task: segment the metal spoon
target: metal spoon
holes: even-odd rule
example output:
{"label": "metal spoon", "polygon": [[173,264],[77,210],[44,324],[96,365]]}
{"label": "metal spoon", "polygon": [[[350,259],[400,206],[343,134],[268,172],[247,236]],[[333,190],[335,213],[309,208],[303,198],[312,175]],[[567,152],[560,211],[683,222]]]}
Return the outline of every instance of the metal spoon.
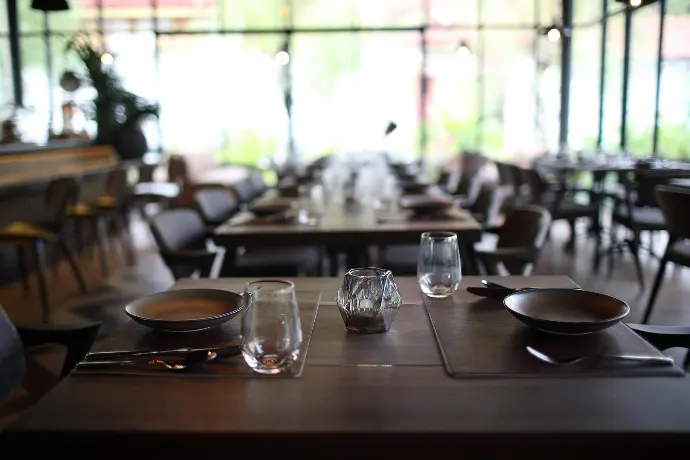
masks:
{"label": "metal spoon", "polygon": [[675,363],[672,358],[664,356],[648,356],[638,355],[616,354],[608,354],[589,356],[584,356],[568,358],[555,358],[537,350],[530,346],[525,347],[529,353],[541,361],[557,366],[570,366],[587,360],[600,359],[608,359],[632,361],[654,364],[665,365],[671,365]]}
{"label": "metal spoon", "polygon": [[219,355],[213,351],[198,350],[190,352],[181,360],[168,360],[154,359],[146,361],[138,360],[100,360],[82,361],[75,367],[78,369],[83,369],[100,366],[109,365],[156,364],[162,364],[167,368],[174,371],[182,371],[192,366],[196,365],[216,359]]}

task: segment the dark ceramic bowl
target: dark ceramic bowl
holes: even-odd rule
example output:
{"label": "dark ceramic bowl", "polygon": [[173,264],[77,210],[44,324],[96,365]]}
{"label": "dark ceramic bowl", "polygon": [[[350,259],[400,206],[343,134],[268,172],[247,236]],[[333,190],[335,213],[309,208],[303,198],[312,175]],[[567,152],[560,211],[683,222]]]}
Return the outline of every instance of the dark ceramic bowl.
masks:
{"label": "dark ceramic bowl", "polygon": [[630,309],[626,303],[613,297],[594,292],[575,289],[530,289],[516,292],[505,297],[503,303],[514,317],[528,326],[548,333],[568,335],[579,335],[592,333],[606,329],[618,323],[629,313]]}
{"label": "dark ceramic bowl", "polygon": [[248,206],[248,210],[259,217],[268,216],[285,212],[291,209],[295,206],[295,200],[288,198],[280,198],[274,200],[254,203]]}
{"label": "dark ceramic bowl", "polygon": [[125,308],[125,313],[135,321],[152,329],[173,332],[183,332],[200,330],[218,326],[236,316],[243,308],[242,296],[233,292],[215,289],[183,289],[177,290],[165,291],[138,299],[128,304]]}

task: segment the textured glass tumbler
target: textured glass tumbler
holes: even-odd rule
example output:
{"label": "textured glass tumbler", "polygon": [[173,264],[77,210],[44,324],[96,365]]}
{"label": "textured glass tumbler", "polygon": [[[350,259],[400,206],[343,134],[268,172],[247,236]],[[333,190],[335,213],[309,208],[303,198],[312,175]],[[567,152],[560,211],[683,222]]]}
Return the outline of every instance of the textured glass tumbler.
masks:
{"label": "textured glass tumbler", "polygon": [[458,242],[456,233],[444,232],[429,232],[422,234],[418,262],[418,280],[423,293],[433,298],[443,298],[452,295],[458,288],[462,276]]}
{"label": "textured glass tumbler", "polygon": [[402,299],[396,285],[391,271],[378,268],[358,268],[349,270],[344,277],[336,297],[336,302],[348,331],[364,334],[386,332],[389,328],[402,303]]}
{"label": "textured glass tumbler", "polygon": [[302,332],[298,306],[295,296],[294,286],[291,282],[275,280],[261,280],[248,283],[245,287],[241,331],[241,347],[244,358],[247,363],[255,372],[263,374],[277,374],[289,368],[297,358],[302,341]]}

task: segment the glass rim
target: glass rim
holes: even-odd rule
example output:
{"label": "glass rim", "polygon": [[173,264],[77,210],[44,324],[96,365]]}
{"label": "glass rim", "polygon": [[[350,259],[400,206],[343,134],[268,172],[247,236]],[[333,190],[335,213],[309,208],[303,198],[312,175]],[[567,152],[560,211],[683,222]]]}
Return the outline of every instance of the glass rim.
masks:
{"label": "glass rim", "polygon": [[[359,268],[354,268],[350,269],[346,272],[346,276],[352,276],[362,278],[377,278],[384,277],[392,273],[391,270],[377,267],[363,267]],[[374,272],[374,274],[360,274],[356,272],[366,272],[364,271]]]}
{"label": "glass rim", "polygon": [[424,232],[421,236],[421,240],[427,239],[436,240],[440,240],[457,239],[457,234],[452,232],[440,231],[432,231],[430,232]]}
{"label": "glass rim", "polygon": [[267,289],[263,292],[280,293],[284,291],[294,290],[294,283],[290,281],[286,280],[274,279],[262,279],[250,281],[245,284],[244,291],[249,293],[256,292],[251,290],[251,287],[261,285],[270,286],[271,284],[276,285],[280,285],[280,287],[273,289]]}

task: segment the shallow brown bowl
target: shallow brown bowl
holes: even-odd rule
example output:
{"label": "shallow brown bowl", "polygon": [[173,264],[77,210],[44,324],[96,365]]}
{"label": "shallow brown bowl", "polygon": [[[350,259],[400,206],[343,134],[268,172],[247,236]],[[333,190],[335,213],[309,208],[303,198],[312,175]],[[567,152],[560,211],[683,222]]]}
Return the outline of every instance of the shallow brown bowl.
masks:
{"label": "shallow brown bowl", "polygon": [[629,313],[630,309],[626,303],[613,297],[598,293],[576,289],[528,289],[508,295],[503,302],[513,316],[528,326],[550,333],[568,335],[576,335],[587,334],[606,329],[618,323]]}
{"label": "shallow brown bowl", "polygon": [[260,202],[249,205],[248,210],[257,216],[267,216],[284,212],[294,207],[295,203],[294,199],[281,198],[265,202]]}
{"label": "shallow brown bowl", "polygon": [[214,289],[185,289],[167,291],[140,298],[128,304],[125,308],[125,313],[135,321],[152,329],[175,332],[190,331],[205,329],[217,326],[233,318],[242,311],[242,296],[233,292]]}

